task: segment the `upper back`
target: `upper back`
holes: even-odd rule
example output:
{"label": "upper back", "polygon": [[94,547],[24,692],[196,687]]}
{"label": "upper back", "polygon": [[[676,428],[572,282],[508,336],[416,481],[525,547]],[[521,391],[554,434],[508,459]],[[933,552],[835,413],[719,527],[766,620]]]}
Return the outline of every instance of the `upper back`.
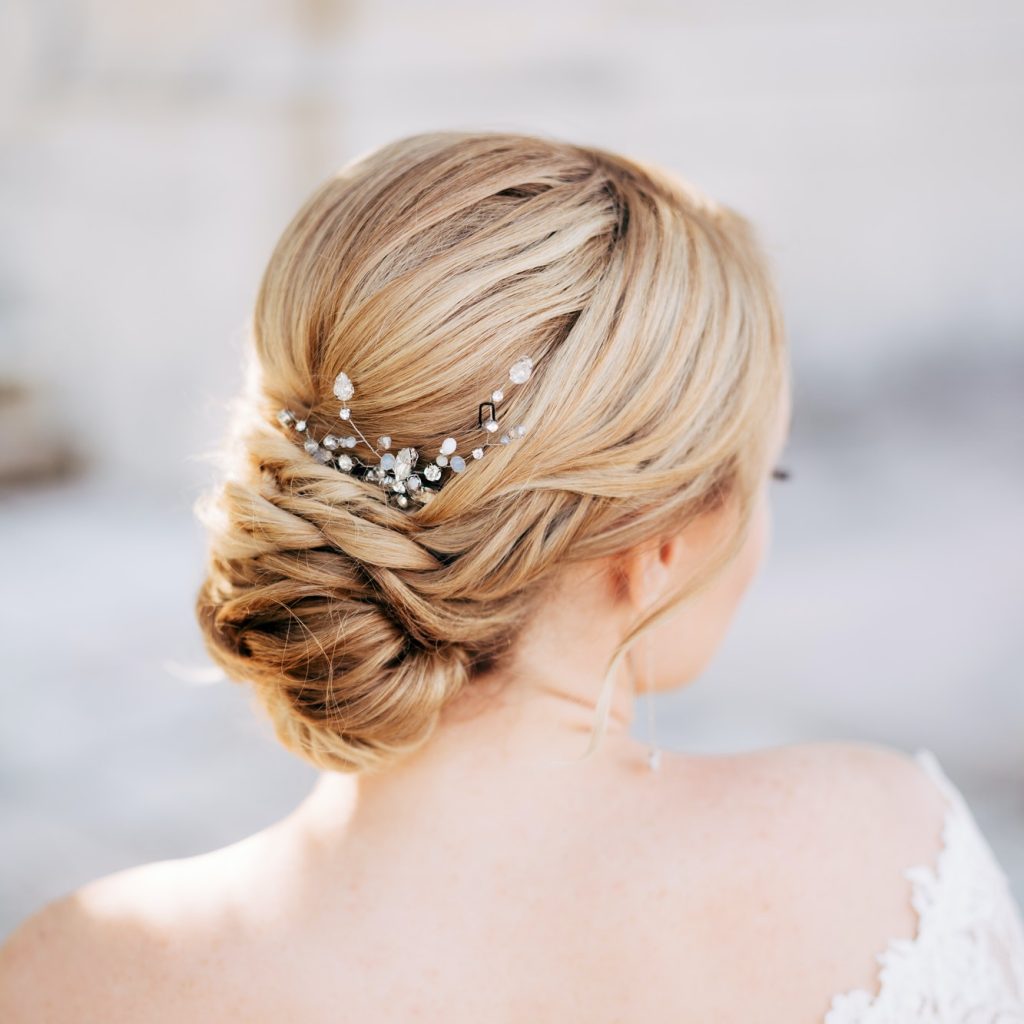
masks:
{"label": "upper back", "polygon": [[[353,848],[326,864],[317,845],[296,841],[294,830],[272,829],[208,855],[141,866],[93,882],[24,923],[0,956],[0,1017],[15,1024],[23,1020],[410,1021],[638,1021],[680,1024],[706,1020],[821,1021],[833,994],[855,988],[877,991],[878,953],[893,938],[912,938],[917,926],[906,868],[937,861],[946,806],[939,792],[912,757],[871,743],[822,743],[789,746],[728,757],[666,757],[660,773],[574,796],[574,805],[547,806],[539,793],[533,806],[497,807],[492,819],[458,836],[415,834],[389,848]],[[39,1014],[36,991],[43,982],[52,993],[50,1017]]]}

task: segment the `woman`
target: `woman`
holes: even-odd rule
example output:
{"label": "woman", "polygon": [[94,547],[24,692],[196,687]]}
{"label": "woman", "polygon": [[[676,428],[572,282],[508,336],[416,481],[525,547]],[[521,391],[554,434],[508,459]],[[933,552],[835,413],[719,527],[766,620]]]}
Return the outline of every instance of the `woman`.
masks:
{"label": "woman", "polygon": [[149,864],[99,879],[46,907],[17,930],[2,955],[3,1021],[498,1022],[967,1022],[1024,1020],[1024,932],[1004,876],[960,795],[927,749],[912,755],[872,743],[813,742],[723,757],[662,752],[630,736],[635,694],[684,686],[707,666],[762,558],[768,531],[768,489],[789,429],[790,391],[781,315],[764,257],[746,219],[669,174],[602,150],[513,133],[436,132],[403,139],[362,157],[314,192],[278,241],[260,287],[252,326],[255,362],[232,429],[223,484],[198,507],[210,536],[209,568],[196,607],[209,652],[233,679],[251,682],[282,743],[323,770],[311,794],[284,820],[231,846],[198,856]]}

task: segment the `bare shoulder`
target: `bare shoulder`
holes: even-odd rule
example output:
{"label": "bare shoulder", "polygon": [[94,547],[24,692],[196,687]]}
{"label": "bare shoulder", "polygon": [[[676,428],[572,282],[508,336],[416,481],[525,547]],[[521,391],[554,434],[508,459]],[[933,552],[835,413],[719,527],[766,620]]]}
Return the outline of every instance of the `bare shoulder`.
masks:
{"label": "bare shoulder", "polygon": [[734,819],[742,831],[749,826],[774,843],[790,837],[800,849],[817,855],[830,848],[838,856],[853,843],[860,863],[867,845],[881,857],[887,852],[897,859],[935,853],[945,813],[944,797],[913,754],[879,743],[857,740],[824,740],[765,748],[729,756],[686,758],[676,764],[679,786],[691,795],[700,788],[709,794],[708,803],[721,810],[724,828]]}
{"label": "bare shoulder", "polygon": [[[907,870],[923,865],[937,867],[947,810],[945,798],[918,760],[908,752],[869,741],[822,741],[777,749],[772,755],[783,777],[792,777],[796,796],[787,819],[795,848],[791,855],[792,873],[783,872],[783,887],[791,893],[804,918],[835,958],[833,983],[841,990],[855,986],[878,992],[878,954],[894,939],[914,939],[919,925]],[[843,921],[843,929],[834,929],[837,919]]]}
{"label": "bare shoulder", "polygon": [[[141,953],[144,945],[152,943],[152,929],[142,909],[129,907],[129,893],[133,886],[125,883],[127,875],[121,872],[96,880],[49,902],[20,923],[0,948],[0,1019],[17,1024],[32,1022],[56,1024],[66,1021],[94,1019],[127,1020],[127,1007],[122,1005],[126,981],[131,986],[136,969],[148,970],[151,961]],[[137,869],[129,876],[138,877]]]}
{"label": "bare shoulder", "polygon": [[[904,892],[903,868],[935,861],[940,847],[946,804],[937,786],[912,754],[883,744],[856,740],[806,742],[756,751],[730,759],[728,782],[738,804],[765,837],[783,853],[805,881],[818,877],[851,882],[860,893],[869,885],[882,895]],[[901,910],[906,901],[896,900]]]}
{"label": "bare shoulder", "polygon": [[[764,749],[696,763],[703,779],[690,792],[708,794],[691,830],[682,839],[685,860],[674,871],[701,879],[698,905],[687,901],[684,910],[698,914],[700,937],[693,950],[688,951],[710,990],[727,991],[728,1005],[709,1005],[707,1013],[761,1015],[769,995],[780,1020],[821,1019],[832,995],[859,987],[876,994],[880,985],[878,955],[893,938],[913,939],[918,925],[906,869],[923,864],[934,866],[941,846],[946,801],[913,754],[867,741],[819,741]],[[756,963],[765,988],[749,985],[740,993],[733,983],[736,962]],[[678,923],[666,922],[678,937]],[[678,777],[685,787],[685,766]]]}
{"label": "bare shoulder", "polygon": [[865,740],[808,742],[773,748],[745,756],[750,770],[791,788],[797,799],[823,812],[821,822],[833,837],[837,830],[859,836],[880,852],[888,851],[898,858],[919,855],[927,860],[936,853],[946,806],[942,794],[914,755],[894,747]]}
{"label": "bare shoulder", "polygon": [[0,1019],[9,1024],[60,1024],[98,1019],[113,1024],[130,1021],[156,1024],[173,1020],[201,976],[198,967],[217,953],[211,937],[223,933],[224,903],[210,898],[210,874],[203,856],[141,864],[94,880],[55,899],[23,920],[0,946]]}

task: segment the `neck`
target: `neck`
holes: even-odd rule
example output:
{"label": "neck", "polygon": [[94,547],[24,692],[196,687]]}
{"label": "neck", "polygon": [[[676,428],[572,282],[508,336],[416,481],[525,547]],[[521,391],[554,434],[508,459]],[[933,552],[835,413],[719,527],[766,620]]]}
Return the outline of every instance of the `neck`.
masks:
{"label": "neck", "polygon": [[365,827],[402,833],[421,826],[430,830],[444,819],[457,831],[459,822],[492,818],[494,800],[536,806],[539,794],[554,799],[577,797],[586,786],[606,792],[610,776],[651,775],[646,746],[629,736],[636,711],[631,650],[614,667],[605,728],[592,755],[585,756],[598,723],[598,707],[605,672],[626,622],[609,618],[602,604],[606,597],[596,570],[584,563],[566,583],[567,594],[554,593],[543,614],[534,617],[518,639],[514,655],[502,669],[476,678],[443,709],[438,725],[423,746],[380,771],[357,775],[326,771],[297,813],[306,821],[346,835]]}
{"label": "neck", "polygon": [[551,661],[546,672],[479,678],[445,708],[438,726],[424,746],[379,772],[355,776],[337,772],[323,771],[310,795],[296,812],[300,820],[322,835],[371,825],[401,830],[422,822],[428,828],[449,814],[454,818],[488,812],[496,799],[514,799],[517,792],[525,799],[563,783],[572,789],[600,775],[625,770],[649,773],[645,746],[629,736],[636,705],[627,666],[622,661],[616,668],[605,730],[592,756],[584,757],[597,723],[596,709],[602,677],[579,666]]}

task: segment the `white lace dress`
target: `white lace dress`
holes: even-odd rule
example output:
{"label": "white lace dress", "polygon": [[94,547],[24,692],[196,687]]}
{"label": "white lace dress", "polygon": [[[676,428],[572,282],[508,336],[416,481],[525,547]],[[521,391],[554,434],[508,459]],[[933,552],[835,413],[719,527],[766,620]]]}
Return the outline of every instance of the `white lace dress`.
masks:
{"label": "white lace dress", "polygon": [[963,797],[942,770],[933,752],[922,747],[913,754],[947,799],[941,849],[934,865],[916,865],[903,872],[912,885],[912,902],[918,916],[917,935],[912,939],[892,939],[886,949],[878,954],[880,988],[876,996],[860,988],[834,996],[822,1024],[1024,1024],[1024,923],[1005,876]]}

